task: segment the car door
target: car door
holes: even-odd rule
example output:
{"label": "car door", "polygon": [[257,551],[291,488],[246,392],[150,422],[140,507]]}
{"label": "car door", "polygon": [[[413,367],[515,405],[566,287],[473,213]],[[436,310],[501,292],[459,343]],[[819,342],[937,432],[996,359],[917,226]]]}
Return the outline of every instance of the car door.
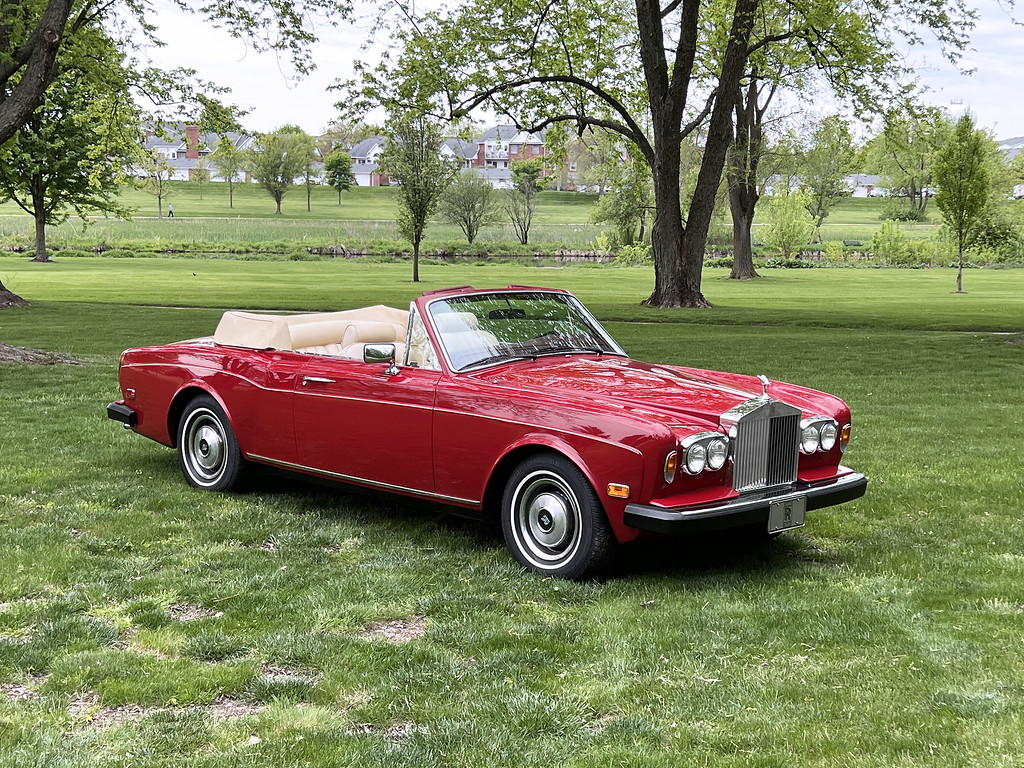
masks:
{"label": "car door", "polygon": [[399,367],[397,375],[387,375],[387,365],[354,360],[310,355],[296,381],[294,420],[299,464],[340,480],[361,481],[374,486],[429,494],[433,493],[432,426],[435,392],[441,372],[411,367]]}

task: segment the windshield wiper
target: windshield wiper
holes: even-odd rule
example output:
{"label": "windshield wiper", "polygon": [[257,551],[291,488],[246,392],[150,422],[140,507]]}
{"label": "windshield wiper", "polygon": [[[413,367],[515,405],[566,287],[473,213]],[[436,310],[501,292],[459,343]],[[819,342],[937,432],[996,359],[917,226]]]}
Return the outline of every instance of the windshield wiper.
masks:
{"label": "windshield wiper", "polygon": [[552,347],[539,348],[532,355],[534,358],[542,356],[553,356],[561,354],[577,354],[581,353],[603,355],[606,351],[597,347],[570,346],[566,347]]}
{"label": "windshield wiper", "polygon": [[492,363],[501,363],[521,360],[536,359],[536,355],[525,354],[517,355],[497,354],[474,361],[463,366],[458,369],[459,373],[467,369]]}

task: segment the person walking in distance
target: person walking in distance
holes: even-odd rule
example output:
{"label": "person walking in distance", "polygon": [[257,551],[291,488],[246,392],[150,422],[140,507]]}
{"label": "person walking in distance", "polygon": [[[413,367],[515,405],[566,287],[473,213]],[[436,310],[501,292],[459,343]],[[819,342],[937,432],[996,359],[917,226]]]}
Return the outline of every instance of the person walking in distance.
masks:
{"label": "person walking in distance", "polygon": [[173,205],[169,203],[168,206],[168,217],[169,217],[173,218],[174,216]]}

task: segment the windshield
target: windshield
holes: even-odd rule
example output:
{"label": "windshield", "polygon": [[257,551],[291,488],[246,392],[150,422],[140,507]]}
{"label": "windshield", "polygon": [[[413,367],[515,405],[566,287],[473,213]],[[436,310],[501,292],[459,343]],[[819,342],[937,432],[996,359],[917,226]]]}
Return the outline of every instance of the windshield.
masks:
{"label": "windshield", "polygon": [[463,295],[430,302],[429,311],[433,326],[439,336],[452,369],[458,371],[472,367],[518,359],[561,354],[599,354],[626,355],[575,297],[564,294],[530,291]]}

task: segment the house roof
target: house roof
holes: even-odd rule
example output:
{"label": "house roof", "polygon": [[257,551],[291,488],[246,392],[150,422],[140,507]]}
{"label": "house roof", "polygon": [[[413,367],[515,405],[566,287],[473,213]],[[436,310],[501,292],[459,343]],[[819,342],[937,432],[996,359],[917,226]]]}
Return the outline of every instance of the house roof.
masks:
{"label": "house roof", "polygon": [[452,138],[444,141],[442,146],[448,147],[454,154],[459,155],[466,159],[471,159],[476,157],[478,153],[478,144],[473,142],[464,141],[456,138]]}
{"label": "house roof", "polygon": [[999,149],[1005,153],[1007,160],[1011,160],[1017,156],[1024,148],[1024,136],[1004,140],[999,143]]}
{"label": "house roof", "polygon": [[375,147],[384,143],[385,139],[382,137],[371,137],[361,141],[357,144],[349,151],[349,155],[353,158],[366,158]]}
{"label": "house roof", "polygon": [[498,125],[484,132],[476,141],[477,144],[498,140],[506,143],[516,136],[520,131],[515,125]]}

